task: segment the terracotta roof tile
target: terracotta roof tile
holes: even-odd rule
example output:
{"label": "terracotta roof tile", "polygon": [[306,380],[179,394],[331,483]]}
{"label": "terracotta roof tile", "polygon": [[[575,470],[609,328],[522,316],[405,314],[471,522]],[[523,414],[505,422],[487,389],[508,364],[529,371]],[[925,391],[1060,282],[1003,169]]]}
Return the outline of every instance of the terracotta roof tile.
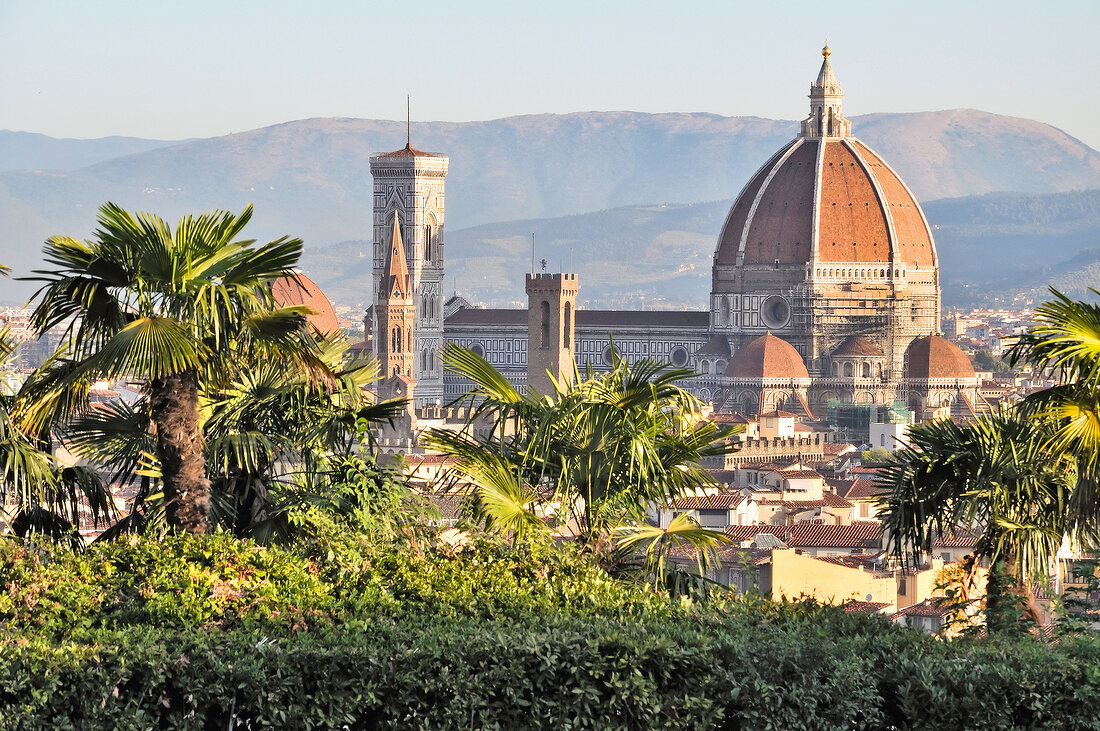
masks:
{"label": "terracotta roof tile", "polygon": [[842,605],[844,612],[871,614],[877,614],[882,613],[882,610],[892,606],[890,603],[878,602],[860,601],[852,600]]}
{"label": "terracotta roof tile", "polygon": [[720,334],[715,334],[700,348],[695,353],[695,357],[704,356],[730,357],[732,350],[728,338],[724,335]]}
{"label": "terracotta roof tile", "polygon": [[857,335],[848,338],[831,354],[834,356],[855,356],[878,357],[884,357],[884,353],[882,349],[872,343],[865,338]]}
{"label": "terracotta roof tile", "polygon": [[958,378],[970,379],[975,377],[975,371],[969,358],[953,343],[938,335],[930,335],[916,338],[907,348],[905,356],[905,377],[913,379]]}
{"label": "terracotta roof tile", "polygon": [[835,480],[835,486],[838,495],[848,500],[866,499],[878,496],[889,492],[889,490],[878,486],[874,480],[863,478],[857,478],[848,480]]}
{"label": "terracotta roof tile", "polygon": [[408,143],[405,147],[395,151],[380,154],[375,156],[377,158],[400,158],[431,157],[435,158],[444,157],[443,154],[427,152],[413,148]]}
{"label": "terracotta roof tile", "polygon": [[791,526],[790,540],[786,541],[790,547],[853,548],[880,548],[882,537],[882,527],[880,523],[869,521],[859,521],[846,526],[827,525],[811,523],[797,523]]}
{"label": "terracotta roof tile", "polygon": [[[922,210],[900,179],[873,150],[853,138],[841,139],[797,139],[781,148],[749,181],[730,210],[719,239],[715,262],[720,265],[736,264],[741,253],[745,265],[772,265],[777,258],[781,264],[804,264],[812,258],[814,232],[817,231],[817,249],[821,262],[860,262],[885,268],[900,261],[925,267],[935,263],[934,245]],[[826,145],[818,165],[819,145]],[[818,217],[816,230],[814,224],[815,203]]]}
{"label": "terracotta roof tile", "polygon": [[976,546],[979,536],[970,530],[960,529],[951,533],[937,534],[931,545],[934,548],[972,548]]}
{"label": "terracotta roof tile", "polygon": [[802,358],[791,344],[769,332],[749,342],[732,356],[725,370],[725,377],[747,379],[771,378],[776,379],[808,379],[809,375]]}
{"label": "terracotta roof tile", "polygon": [[907,616],[936,617],[942,617],[946,615],[950,612],[949,608],[943,606],[943,598],[938,597],[925,600],[917,604],[912,605],[901,610],[891,615],[891,619]]}
{"label": "terracotta roof tile", "polygon": [[292,277],[282,277],[274,281],[271,287],[272,295],[278,305],[282,307],[304,305],[313,311],[307,318],[308,323],[321,334],[340,333],[340,326],[333,306],[318,285],[305,275],[299,272]]}
{"label": "terracotta roof tile", "polygon": [[737,508],[746,498],[739,492],[725,493],[712,495],[683,497],[673,503],[672,508],[676,510],[731,510]]}

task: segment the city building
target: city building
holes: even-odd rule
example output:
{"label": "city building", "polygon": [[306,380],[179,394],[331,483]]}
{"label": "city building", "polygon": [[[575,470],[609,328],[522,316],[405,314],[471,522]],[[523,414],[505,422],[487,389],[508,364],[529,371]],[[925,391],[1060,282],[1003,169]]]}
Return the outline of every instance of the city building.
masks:
{"label": "city building", "polygon": [[[825,46],[819,74],[810,87],[810,110],[798,136],[771,156],[749,180],[731,208],[716,243],[708,310],[692,312],[576,310],[576,275],[529,272],[526,289],[563,281],[570,283],[569,295],[554,299],[549,313],[559,331],[567,313],[575,340],[553,354],[571,351],[576,368],[608,369],[613,361],[612,348],[629,361],[650,357],[695,370],[700,375],[688,386],[717,413],[791,412],[807,420],[825,419],[831,405],[902,406],[921,418],[948,413],[963,419],[985,410],[978,379],[965,353],[941,336],[938,258],[930,227],[915,197],[887,163],[854,135],[842,107],[843,95]],[[388,263],[382,243],[394,240],[393,227],[400,227],[414,292],[415,319],[413,380],[417,405],[437,404],[460,396],[468,385],[440,368],[438,349],[447,340],[481,354],[517,386],[528,385],[529,356],[537,355],[532,373],[563,373],[563,364],[530,352],[529,336],[541,343],[539,311],[473,308],[458,296],[442,303],[444,180],[447,157],[406,148],[373,157],[376,283]],[[384,361],[389,343],[378,331],[378,304],[368,316],[376,354]],[[532,307],[550,306],[550,301],[531,296]],[[870,439],[868,425],[860,428],[863,439]]]}

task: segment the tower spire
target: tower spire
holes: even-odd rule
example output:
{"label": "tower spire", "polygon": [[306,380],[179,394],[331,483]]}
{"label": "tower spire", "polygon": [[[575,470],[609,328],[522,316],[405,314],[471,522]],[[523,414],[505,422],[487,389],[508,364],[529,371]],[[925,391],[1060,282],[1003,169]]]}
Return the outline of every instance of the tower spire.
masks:
{"label": "tower spire", "polygon": [[399,213],[395,210],[394,215],[390,249],[383,272],[381,293],[383,297],[404,299],[411,296],[411,286],[408,266],[400,231]]}
{"label": "tower spire", "polygon": [[810,116],[803,121],[801,136],[807,138],[838,138],[851,136],[851,122],[844,117],[842,110],[843,93],[841,85],[834,73],[830,62],[831,50],[827,39],[821,51],[823,61],[817,78],[810,88]]}

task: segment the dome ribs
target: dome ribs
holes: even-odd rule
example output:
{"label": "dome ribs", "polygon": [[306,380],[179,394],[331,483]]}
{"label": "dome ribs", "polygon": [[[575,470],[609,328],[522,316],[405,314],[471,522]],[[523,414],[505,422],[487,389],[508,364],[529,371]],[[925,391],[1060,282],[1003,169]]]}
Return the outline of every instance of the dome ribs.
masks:
{"label": "dome ribs", "polygon": [[809,258],[812,230],[810,214],[813,200],[813,177],[806,172],[812,171],[816,158],[817,142],[804,141],[796,147],[790,148],[770,172],[757,194],[743,232],[744,252],[742,263],[746,265],[774,265],[776,258],[782,264],[797,264],[806,262]]}
{"label": "dome ribs", "polygon": [[819,251],[821,262],[848,262],[871,263],[889,260],[889,229],[873,181],[856,156],[842,141],[828,140],[826,144],[821,172],[820,191]]}
{"label": "dome ribs", "polygon": [[900,260],[911,266],[930,267],[935,264],[936,254],[929,226],[917,202],[911,192],[892,169],[868,147],[858,140],[852,140],[851,144],[866,163],[875,177],[889,206],[889,214],[894,228]]}
{"label": "dome ribs", "polygon": [[793,146],[800,142],[797,138],[776,152],[754,175],[738,196],[723,226],[715,256],[715,263],[731,265],[737,262],[742,236],[751,211],[758,194],[765,181],[776,165]]}

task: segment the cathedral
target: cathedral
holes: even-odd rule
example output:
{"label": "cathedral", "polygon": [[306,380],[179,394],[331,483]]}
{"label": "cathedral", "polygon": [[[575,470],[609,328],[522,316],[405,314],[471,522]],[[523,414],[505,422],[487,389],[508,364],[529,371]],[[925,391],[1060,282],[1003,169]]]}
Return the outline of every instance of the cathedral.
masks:
{"label": "cathedral", "polygon": [[753,415],[778,409],[819,421],[839,405],[889,406],[900,402],[920,419],[938,415],[971,416],[981,409],[975,372],[964,352],[940,336],[939,262],[930,226],[914,195],[885,161],[855,136],[842,108],[843,95],[825,46],[819,74],[810,87],[810,109],[798,136],[771,156],[747,182],[731,208],[716,242],[707,312],[576,310],[575,301],[584,275],[531,273],[526,277],[529,310],[473,308],[460,297],[443,300],[445,156],[406,148],[372,157],[375,302],[366,319],[385,377],[400,376],[420,407],[444,404],[463,394],[467,385],[441,367],[439,351],[445,341],[475,350],[519,386],[540,389],[547,388],[544,368],[560,373],[562,359],[599,370],[610,367],[613,347],[625,359],[657,358],[698,372],[689,387],[716,411]]}

